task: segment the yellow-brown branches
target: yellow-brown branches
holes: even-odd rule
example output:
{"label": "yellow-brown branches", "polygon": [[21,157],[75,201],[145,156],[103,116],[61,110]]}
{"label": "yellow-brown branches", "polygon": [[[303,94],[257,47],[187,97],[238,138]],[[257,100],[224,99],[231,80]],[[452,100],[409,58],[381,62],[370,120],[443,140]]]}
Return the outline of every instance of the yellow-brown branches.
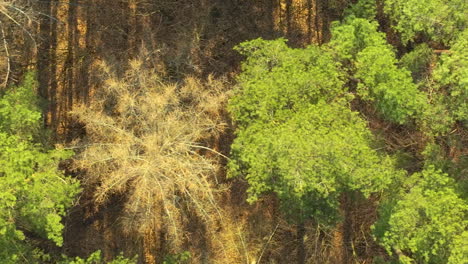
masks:
{"label": "yellow-brown branches", "polygon": [[125,216],[121,218],[126,231],[143,235],[150,230],[163,230],[173,248],[179,248],[183,240],[182,228],[187,218],[186,213],[194,214],[208,222],[216,215],[218,208],[215,201],[215,187],[212,179],[216,171],[218,161],[201,154],[213,150],[202,144],[209,138],[223,130],[225,126],[219,113],[220,105],[225,102],[224,84],[209,78],[205,85],[195,78],[188,78],[180,85],[164,83],[156,72],[145,68],[140,61],[131,61],[129,69],[122,77],[117,77],[107,65],[101,66],[104,81],[102,87],[94,94],[91,106],[82,106],[72,113],[86,127],[86,139],[76,144],[84,149],[77,155],[75,162],[76,168],[85,171],[84,181],[87,186],[93,186],[97,188],[94,193],[95,203],[103,205],[110,195],[120,194],[126,198]]}

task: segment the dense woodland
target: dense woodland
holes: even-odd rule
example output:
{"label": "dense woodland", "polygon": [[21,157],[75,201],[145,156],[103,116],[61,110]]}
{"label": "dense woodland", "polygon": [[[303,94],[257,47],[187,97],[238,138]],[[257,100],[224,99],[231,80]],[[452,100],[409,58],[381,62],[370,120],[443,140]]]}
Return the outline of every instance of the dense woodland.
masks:
{"label": "dense woodland", "polygon": [[287,263],[397,263],[468,264],[468,2],[464,0],[64,0],[0,0],[0,263],[115,264],[150,263]]}

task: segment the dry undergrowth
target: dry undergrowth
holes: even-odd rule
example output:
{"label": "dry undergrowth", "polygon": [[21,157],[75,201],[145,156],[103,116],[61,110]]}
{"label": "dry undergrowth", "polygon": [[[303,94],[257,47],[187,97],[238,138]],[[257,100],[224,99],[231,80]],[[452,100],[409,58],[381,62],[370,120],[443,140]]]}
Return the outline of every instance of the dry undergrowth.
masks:
{"label": "dry undergrowth", "polygon": [[[157,73],[147,68],[139,61],[131,61],[129,70],[119,79],[110,67],[104,64],[100,66],[104,81],[102,87],[94,94],[91,106],[82,106],[73,111],[72,115],[85,125],[86,131],[85,139],[74,144],[80,150],[74,163],[76,169],[85,172],[83,177],[84,187],[94,191],[94,202],[97,207],[105,205],[109,197],[119,195],[125,198],[125,214],[120,217],[120,224],[126,233],[143,241],[143,254],[146,262],[150,263],[161,258],[161,254],[173,253],[186,250],[190,234],[185,231],[192,220],[197,218],[205,228],[208,237],[214,226],[222,222],[223,214],[217,203],[217,192],[221,189],[216,184],[215,175],[223,155],[202,144],[218,133],[222,133],[226,127],[220,111],[227,100],[225,82],[208,78],[205,84],[194,78],[186,78],[182,85],[164,83]],[[208,156],[200,153],[212,152],[217,154]],[[163,235],[163,242],[159,241]]]}
{"label": "dry undergrowth", "polygon": [[8,86],[11,78],[12,80],[13,64],[13,59],[17,60],[19,56],[15,53],[19,51],[25,51],[29,48],[22,39],[20,47],[22,48],[18,50],[18,43],[14,43],[20,39],[18,37],[21,33],[34,43],[34,50],[36,44],[34,38],[33,33],[30,31],[34,22],[36,22],[34,13],[31,8],[32,3],[28,0],[0,0],[0,91]]}

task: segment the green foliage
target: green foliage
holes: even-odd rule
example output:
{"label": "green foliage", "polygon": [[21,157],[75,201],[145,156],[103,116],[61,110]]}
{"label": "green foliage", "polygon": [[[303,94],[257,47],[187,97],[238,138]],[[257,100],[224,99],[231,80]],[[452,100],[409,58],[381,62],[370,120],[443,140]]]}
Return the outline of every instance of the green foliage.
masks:
{"label": "green foliage", "polygon": [[[241,44],[238,48],[247,58],[239,79],[240,88],[229,103],[229,108],[238,127],[237,137],[231,147],[231,157],[228,174],[232,176],[244,175],[249,183],[249,203],[258,200],[263,193],[274,193],[280,198],[283,208],[294,221],[301,221],[311,216],[325,227],[335,223],[338,217],[338,207],[340,194],[355,191],[366,196],[386,188],[396,177],[401,177],[401,172],[395,171],[393,160],[376,152],[372,147],[373,141],[365,121],[360,118],[357,113],[350,110],[348,104],[349,97],[342,85],[342,77],[337,64],[329,53],[317,47],[309,47],[305,49],[292,49],[287,47],[284,40],[267,41],[259,39]],[[373,24],[359,20],[363,29],[356,29],[356,37],[353,41],[361,43],[361,47],[370,46],[376,41],[384,45],[382,39]],[[347,44],[334,51],[343,51],[340,56],[350,58],[357,55],[361,50],[347,49]],[[375,41],[369,41],[366,35],[373,35]]]}
{"label": "green foliage", "polygon": [[446,104],[446,97],[442,94],[434,93],[430,95],[430,104],[425,110],[420,118],[421,131],[427,135],[432,136],[438,136],[447,134],[450,130],[454,123],[454,119],[449,110],[449,105]]}
{"label": "green foliage", "polygon": [[377,23],[351,16],[347,18],[344,23],[334,23],[332,27],[332,37],[329,46],[335,53],[340,60],[349,65],[348,71],[354,76],[354,81],[357,81],[357,93],[362,99],[375,102],[377,108],[384,118],[394,122],[402,124],[408,121],[410,117],[415,117],[420,115],[424,110],[426,106],[426,100],[424,95],[418,90],[416,85],[412,81],[411,75],[406,69],[398,68],[394,52],[391,46],[386,43],[385,35],[377,31]]}
{"label": "green foliage", "polygon": [[390,50],[380,46],[373,46],[366,48],[357,55],[355,76],[359,81],[357,88],[357,92],[364,100],[375,101],[377,109],[387,119],[394,122],[402,124],[408,121],[409,118],[418,116],[424,111],[426,100],[424,94],[419,91],[417,87],[412,81],[410,74],[407,70],[398,68],[394,53]]}
{"label": "green foliage", "polygon": [[345,93],[343,86],[342,75],[338,69],[338,65],[330,54],[315,46],[310,46],[305,49],[293,49],[288,47],[284,39],[269,41],[257,39],[239,45],[236,49],[248,57],[242,65],[242,72],[238,79],[241,88],[230,102],[229,109],[238,125],[244,127],[258,121],[265,122],[284,120],[288,118],[290,113],[320,100],[332,101],[336,97]]}
{"label": "green foliage", "polygon": [[468,231],[464,230],[461,235],[459,235],[455,236],[451,245],[451,253],[449,258],[448,261],[449,264],[467,264],[468,262]]}
{"label": "green foliage", "polygon": [[405,54],[400,60],[399,65],[411,71],[413,79],[416,81],[420,81],[430,73],[428,69],[433,59],[434,54],[431,48],[425,43],[422,44],[418,45],[410,52]]}
{"label": "green foliage", "polygon": [[455,122],[460,122],[465,128],[468,127],[468,30],[465,30],[452,44],[451,49],[447,52],[441,55],[432,75],[432,79],[427,84],[430,105],[425,110],[421,118],[422,131],[429,135],[436,136],[447,135],[451,130]]}
{"label": "green foliage", "polygon": [[441,59],[434,71],[434,79],[439,87],[439,89],[443,91],[447,94],[444,98],[444,104],[448,106],[450,113],[454,120],[461,121],[468,128],[468,28],[454,41],[448,54],[442,55]]}
{"label": "green foliage", "polygon": [[41,115],[36,105],[37,100],[32,90],[35,83],[31,74],[29,74],[22,86],[12,88],[0,100],[0,238],[0,262],[5,263],[15,263],[34,257],[32,247],[26,243],[26,232],[54,242],[58,246],[62,245],[61,233],[63,228],[61,217],[65,215],[66,209],[72,204],[74,196],[79,192],[78,182],[64,176],[58,168],[58,163],[62,160],[70,157],[71,153],[67,151],[56,149],[47,149],[40,144],[34,142],[33,139],[39,137],[38,132],[41,125]]}
{"label": "green foliage", "polygon": [[321,101],[290,116],[289,120],[281,124],[275,123],[266,124],[258,123],[238,132],[238,136],[232,146],[232,160],[229,165],[230,176],[244,174],[249,183],[249,202],[255,202],[262,193],[275,192],[283,203],[283,207],[289,215],[299,221],[306,217],[312,216],[320,223],[326,225],[333,224],[337,218],[338,198],[342,192],[357,190],[366,195],[384,189],[399,173],[392,170],[393,163],[388,157],[381,157],[371,147],[371,135],[366,127],[366,123],[344,105],[335,103],[329,104]]}
{"label": "green foliage", "polygon": [[438,169],[445,171],[449,170],[450,164],[447,160],[440,145],[434,143],[430,143],[425,146],[425,147],[421,154],[422,154],[424,158],[425,166],[433,166]]}
{"label": "green foliage", "polygon": [[[244,175],[249,183],[249,202],[254,202],[267,193],[272,193],[279,197],[282,206],[291,218],[300,221],[311,216],[324,225],[333,224],[338,216],[339,197],[344,193],[357,192],[365,195],[390,188],[394,189],[383,196],[390,197],[380,209],[381,218],[375,226],[375,235],[389,253],[398,253],[400,263],[464,263],[467,254],[466,237],[468,204],[458,192],[460,188],[451,178],[434,168],[440,168],[452,173],[458,169],[437,144],[430,144],[422,154],[426,157],[425,170],[406,179],[403,172],[394,169],[394,160],[372,149],[374,142],[365,122],[347,106],[347,94],[354,91],[362,100],[373,103],[378,111],[385,119],[400,124],[416,119],[425,135],[438,136],[448,132],[454,121],[467,122],[467,33],[459,34],[463,27],[430,30],[413,21],[414,31],[403,34],[409,40],[419,33],[423,33],[437,41],[449,42],[446,33],[450,31],[460,36],[452,43],[450,52],[443,55],[434,72],[434,81],[430,80],[431,68],[436,55],[427,44],[416,45],[414,50],[398,60],[393,47],[387,43],[385,34],[378,31],[378,23],[364,19],[374,17],[374,1],[360,1],[346,12],[350,15],[342,22],[334,22],[331,29],[332,39],[324,48],[310,47],[302,50],[289,48],[283,39],[272,41],[256,40],[241,44],[237,49],[247,57],[239,80],[240,88],[229,103],[229,109],[238,126],[237,137],[232,145],[228,172],[230,176]],[[342,83],[346,74],[348,78],[349,90]],[[427,90],[427,95],[418,89],[418,85]],[[455,0],[443,5],[454,7]],[[437,0],[426,7],[432,10]],[[396,1],[389,1],[392,6]]]}
{"label": "green foliage", "polygon": [[468,23],[468,17],[466,13],[468,5],[466,0],[386,0],[384,8],[386,14],[390,17],[394,24],[394,28],[400,33],[404,43],[414,40],[419,35],[423,35],[439,42],[448,43],[467,27]]}
{"label": "green foliage", "polygon": [[34,89],[37,85],[34,74],[29,72],[25,77],[22,86],[18,87],[11,87],[9,91],[0,98],[0,131],[7,134],[14,135],[23,139],[30,139],[39,131],[41,124],[41,112],[38,106],[39,101],[35,94]]}
{"label": "green foliage", "polygon": [[364,18],[370,20],[376,19],[375,18],[377,13],[376,6],[377,4],[375,0],[359,0],[354,4],[352,4],[349,8],[345,10],[344,15],[347,16],[354,16],[360,18]]}
{"label": "green foliage", "polygon": [[169,255],[164,258],[163,264],[181,264],[188,263],[191,257],[191,255],[189,251],[184,251],[184,252],[177,254],[173,255]]}
{"label": "green foliage", "polygon": [[357,18],[354,16],[349,16],[341,24],[338,20],[332,23],[331,30],[332,37],[328,45],[340,60],[345,61],[347,60],[354,61],[358,53],[368,47],[380,47],[384,49],[392,49],[387,43],[385,39],[385,34],[377,30],[378,26],[377,22],[368,20],[363,18]]}
{"label": "green foliage", "polygon": [[464,257],[467,253],[466,240],[462,241],[466,236],[466,230],[468,226],[468,205],[456,192],[454,188],[454,181],[441,171],[435,170],[433,166],[429,166],[420,173],[416,173],[407,180],[404,188],[400,190],[400,194],[382,207],[379,221],[374,228],[375,233],[380,242],[390,254],[394,251],[398,253],[402,263],[439,263],[466,263]]}

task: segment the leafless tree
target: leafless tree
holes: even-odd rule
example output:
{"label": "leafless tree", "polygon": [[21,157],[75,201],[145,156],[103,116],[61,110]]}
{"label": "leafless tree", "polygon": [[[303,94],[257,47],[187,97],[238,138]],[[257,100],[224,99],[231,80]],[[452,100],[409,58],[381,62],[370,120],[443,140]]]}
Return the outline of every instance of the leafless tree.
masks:
{"label": "leafless tree", "polygon": [[[91,105],[79,107],[72,114],[86,126],[86,139],[75,144],[75,148],[82,148],[75,161],[76,168],[86,172],[84,179],[85,186],[98,186],[94,193],[94,198],[97,205],[104,205],[110,195],[120,194],[126,197],[125,214],[121,219],[127,233],[138,233],[143,236],[150,230],[166,230],[172,248],[180,248],[183,238],[183,227],[187,209],[208,223],[219,215],[219,209],[216,200],[216,189],[214,177],[218,164],[218,157],[223,156],[202,143],[210,137],[223,131],[226,125],[218,112],[227,99],[223,82],[210,79],[205,84],[194,78],[186,78],[183,84],[165,84],[154,70],[145,69],[140,61],[131,61],[130,69],[119,79],[105,63],[100,66],[104,81],[101,89],[94,94]],[[216,153],[209,159],[205,152]]]}

